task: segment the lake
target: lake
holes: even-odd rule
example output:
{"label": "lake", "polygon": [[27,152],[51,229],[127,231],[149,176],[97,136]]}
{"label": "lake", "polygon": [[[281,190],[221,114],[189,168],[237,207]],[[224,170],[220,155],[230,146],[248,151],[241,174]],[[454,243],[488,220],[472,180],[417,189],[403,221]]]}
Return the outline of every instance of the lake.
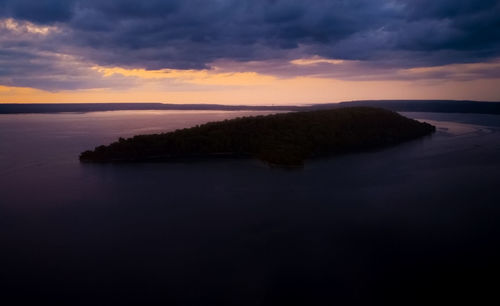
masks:
{"label": "lake", "polygon": [[471,114],[403,113],[409,117],[428,122],[438,127],[434,135],[381,150],[308,161],[303,169],[272,168],[256,160],[239,159],[189,162],[130,164],[80,164],[78,153],[123,137],[172,130],[211,121],[265,113],[261,112],[195,111],[113,111],[107,112],[44,114],[0,115],[0,284],[1,298],[18,304],[24,301],[70,305],[122,304],[203,305],[358,305],[397,302],[401,305],[486,299],[494,295],[499,283],[488,278],[498,276],[500,216],[500,116]]}

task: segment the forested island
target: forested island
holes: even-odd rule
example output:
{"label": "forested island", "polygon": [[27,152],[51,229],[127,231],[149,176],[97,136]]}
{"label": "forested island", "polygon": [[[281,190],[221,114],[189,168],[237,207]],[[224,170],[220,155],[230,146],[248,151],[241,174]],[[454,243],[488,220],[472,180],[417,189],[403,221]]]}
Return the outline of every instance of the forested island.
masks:
{"label": "forested island", "polygon": [[432,125],[407,118],[395,112],[379,108],[365,107],[349,107],[336,109],[283,113],[263,116],[247,117],[208,123],[189,128],[181,129],[166,133],[136,136],[126,139],[121,138],[108,146],[100,146],[91,151],[82,152],[79,159],[83,162],[140,162],[169,161],[188,158],[225,157],[253,157],[272,164],[286,166],[301,166],[306,158],[369,150],[395,144],[431,134],[436,130]]}

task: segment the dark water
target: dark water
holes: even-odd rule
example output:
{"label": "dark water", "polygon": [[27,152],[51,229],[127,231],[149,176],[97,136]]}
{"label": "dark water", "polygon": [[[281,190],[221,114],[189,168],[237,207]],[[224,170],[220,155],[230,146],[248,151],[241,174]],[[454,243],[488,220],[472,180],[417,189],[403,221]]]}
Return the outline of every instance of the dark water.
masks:
{"label": "dark water", "polygon": [[0,305],[19,305],[25,302],[73,305],[365,305],[396,303],[400,305],[439,303],[446,305],[455,301],[479,302],[497,297],[500,219],[500,116],[420,113],[406,113],[411,117],[427,121],[439,127],[433,136],[380,151],[311,161],[302,170],[275,169],[253,160],[226,160],[207,162],[161,164],[105,165],[80,164],[77,159],[79,152],[124,136],[168,130],[208,121],[251,114],[247,112],[124,112],[78,114],[0,115]]}

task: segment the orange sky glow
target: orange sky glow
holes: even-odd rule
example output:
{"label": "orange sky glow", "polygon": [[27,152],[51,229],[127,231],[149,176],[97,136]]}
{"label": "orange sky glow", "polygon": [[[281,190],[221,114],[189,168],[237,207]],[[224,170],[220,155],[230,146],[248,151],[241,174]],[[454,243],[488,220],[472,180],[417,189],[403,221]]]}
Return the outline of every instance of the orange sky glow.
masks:
{"label": "orange sky glow", "polygon": [[[99,74],[104,80],[117,76],[133,80],[133,87],[83,89],[50,91],[26,87],[0,86],[0,103],[63,103],[138,102],[191,103],[243,104],[257,105],[262,104],[300,104],[321,103],[368,99],[443,99],[500,101],[500,78],[473,79],[473,73],[478,69],[498,68],[500,61],[487,63],[465,64],[407,69],[392,72],[392,79],[360,78],[343,79],[321,75],[314,75],[282,77],[253,71],[233,72],[216,67],[212,69],[198,70],[181,70],[171,69],[155,70],[131,69],[120,67],[110,67],[92,66],[88,68]],[[343,61],[312,59],[297,59],[289,64],[300,66],[330,64],[334,70],[336,65],[342,65]],[[444,78],[432,77],[437,73],[451,74],[453,78]]]}
{"label": "orange sky glow", "polygon": [[[500,59],[486,60],[477,62],[430,66],[415,66],[411,68],[391,67],[355,60],[327,59],[317,55],[284,59],[244,61],[217,60],[207,64],[206,69],[170,69],[148,70],[140,68],[115,66],[100,66],[85,58],[60,51],[42,51],[35,54],[39,58],[29,59],[20,69],[29,70],[30,64],[37,75],[19,76],[15,74],[0,79],[0,103],[67,103],[134,102],[194,103],[269,105],[274,104],[306,104],[368,99],[440,99],[500,101]],[[42,44],[44,40],[65,32],[57,26],[38,25],[34,23],[7,18],[0,20],[0,29],[9,43],[29,41]],[[38,65],[43,65],[44,61],[50,61],[53,72],[45,72],[41,69],[37,70]]]}

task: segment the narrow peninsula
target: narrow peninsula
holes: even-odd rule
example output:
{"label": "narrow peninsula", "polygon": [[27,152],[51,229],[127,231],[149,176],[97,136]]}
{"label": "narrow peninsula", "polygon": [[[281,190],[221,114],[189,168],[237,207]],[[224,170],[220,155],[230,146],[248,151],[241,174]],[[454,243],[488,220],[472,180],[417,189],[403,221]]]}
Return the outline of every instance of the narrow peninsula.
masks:
{"label": "narrow peninsula", "polygon": [[433,133],[436,129],[432,125],[407,118],[395,112],[379,108],[365,107],[349,107],[345,108],[313,111],[281,113],[263,116],[245,117],[209,123],[165,133],[135,136],[127,139],[122,138],[107,146],[100,146],[91,151],[82,152],[79,159],[83,162],[165,162],[181,159],[223,157],[253,157],[274,165],[291,166],[302,165],[307,158],[363,151],[387,146],[418,138]]}

